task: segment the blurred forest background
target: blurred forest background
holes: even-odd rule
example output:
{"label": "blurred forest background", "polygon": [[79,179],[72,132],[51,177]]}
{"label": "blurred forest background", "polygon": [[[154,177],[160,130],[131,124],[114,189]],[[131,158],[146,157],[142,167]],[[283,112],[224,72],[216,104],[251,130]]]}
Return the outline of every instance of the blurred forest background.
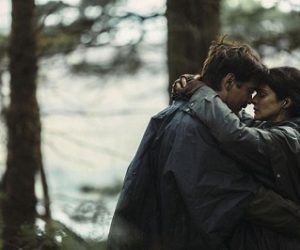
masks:
{"label": "blurred forest background", "polygon": [[110,222],[126,170],[136,150],[150,116],[162,109],[169,103],[170,84],[182,73],[198,73],[210,43],[218,34],[228,34],[229,38],[247,42],[256,48],[268,66],[300,66],[300,4],[298,0],[92,0],[0,0],[0,99],[1,115],[0,138],[0,172],[1,176],[0,215],[0,249],[77,249],[104,249]]}

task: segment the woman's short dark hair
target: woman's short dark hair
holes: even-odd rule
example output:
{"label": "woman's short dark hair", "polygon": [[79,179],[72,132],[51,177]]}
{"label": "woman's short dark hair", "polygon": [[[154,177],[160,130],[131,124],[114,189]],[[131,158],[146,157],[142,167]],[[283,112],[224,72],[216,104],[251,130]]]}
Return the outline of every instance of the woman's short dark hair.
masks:
{"label": "woman's short dark hair", "polygon": [[267,81],[267,85],[274,91],[279,101],[289,97],[292,101],[292,105],[288,110],[290,117],[300,116],[300,72],[297,68],[291,67],[285,67],[279,67],[271,68],[269,72],[269,76]]}
{"label": "woman's short dark hair", "polygon": [[208,55],[203,65],[201,75],[203,81],[211,87],[216,90],[220,90],[220,84],[222,79],[229,73],[233,73],[237,81],[244,82],[251,80],[262,81],[268,71],[266,67],[262,63],[260,58],[256,52],[248,45],[244,44],[240,44],[228,42],[224,42],[224,37],[219,39],[219,41],[213,41],[209,49]]}

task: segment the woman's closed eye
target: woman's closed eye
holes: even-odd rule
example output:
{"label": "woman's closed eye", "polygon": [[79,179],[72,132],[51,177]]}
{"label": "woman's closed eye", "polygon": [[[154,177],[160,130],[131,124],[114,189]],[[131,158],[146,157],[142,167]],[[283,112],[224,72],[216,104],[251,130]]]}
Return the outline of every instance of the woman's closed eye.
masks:
{"label": "woman's closed eye", "polygon": [[261,90],[257,90],[256,92],[256,96],[259,97],[264,97],[268,94],[266,92]]}

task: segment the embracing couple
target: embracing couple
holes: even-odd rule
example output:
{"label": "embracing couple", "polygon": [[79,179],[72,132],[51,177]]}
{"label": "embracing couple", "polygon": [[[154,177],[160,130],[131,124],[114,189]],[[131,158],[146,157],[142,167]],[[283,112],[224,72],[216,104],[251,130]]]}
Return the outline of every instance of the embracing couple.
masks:
{"label": "embracing couple", "polygon": [[[174,83],[175,100],[173,104],[152,118],[136,154],[127,171],[123,186],[112,222],[108,239],[108,250],[147,250],[197,250],[251,250],[260,249],[271,250],[300,249],[300,71],[291,67],[266,68],[254,50],[247,45],[226,43],[222,40],[212,43],[199,76],[184,75]],[[252,102],[254,106],[255,114],[254,119],[241,110]]]}

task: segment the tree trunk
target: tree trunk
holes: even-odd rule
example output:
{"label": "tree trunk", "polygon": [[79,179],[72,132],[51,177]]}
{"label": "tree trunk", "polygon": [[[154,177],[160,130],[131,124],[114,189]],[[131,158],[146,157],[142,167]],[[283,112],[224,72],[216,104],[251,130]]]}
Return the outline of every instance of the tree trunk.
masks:
{"label": "tree trunk", "polygon": [[10,56],[10,72],[11,76],[10,85],[10,104],[7,111],[8,145],[7,143],[7,166],[4,185],[5,199],[3,211],[4,227],[3,235],[4,239],[4,249],[18,249],[26,244],[20,236],[21,226],[25,225],[33,228],[36,216],[36,212],[35,177],[37,170],[40,169],[42,163],[41,156],[41,127],[39,109],[36,96],[36,82],[37,68],[36,45],[35,9],[34,0],[12,0],[12,21],[9,56]]}
{"label": "tree trunk", "polygon": [[199,73],[203,62],[207,54],[210,42],[216,38],[220,30],[220,0],[167,0],[167,9],[166,13],[168,24],[168,38],[167,51],[169,75],[169,86],[168,91],[170,92],[172,83],[182,74],[187,73]]}

